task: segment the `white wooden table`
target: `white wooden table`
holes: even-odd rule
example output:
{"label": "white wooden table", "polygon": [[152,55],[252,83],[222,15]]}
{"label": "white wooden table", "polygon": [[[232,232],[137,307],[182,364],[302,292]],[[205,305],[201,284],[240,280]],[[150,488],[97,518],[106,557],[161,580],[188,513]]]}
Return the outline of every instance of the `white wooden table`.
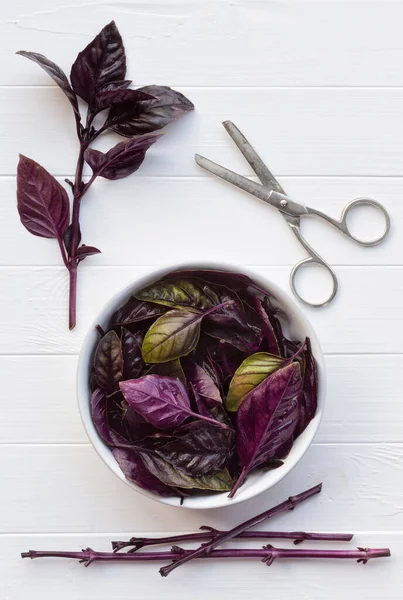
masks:
{"label": "white wooden table", "polygon": [[[0,410],[0,597],[5,600],[166,598],[262,599],[401,599],[403,583],[403,438],[402,377],[403,236],[399,230],[403,217],[403,3],[398,0],[279,0],[275,2],[260,0],[136,0],[101,2],[97,0],[16,0],[2,3],[0,22],[0,262],[0,359],[2,391]],[[295,470],[271,492],[233,509],[200,513],[161,506],[135,493],[108,471],[90,446],[80,422],[75,397],[75,368],[82,339],[92,317],[114,291],[151,267],[183,260],[218,260],[254,266],[287,289],[289,268],[304,254],[275,211],[203,173],[192,160],[195,150],[249,175],[248,167],[220,125],[228,117],[244,130],[290,194],[336,216],[347,201],[359,195],[373,196],[385,205],[392,215],[392,233],[380,248],[361,249],[320,223],[305,228],[312,243],[338,271],[341,292],[329,309],[306,311],[322,342],[328,368],[328,398],[325,418],[313,446]],[[83,241],[101,248],[103,254],[88,259],[80,270],[78,328],[71,334],[67,329],[66,295],[67,279],[54,242],[31,237],[18,222],[15,198],[15,176],[18,151],[35,159],[61,179],[73,174],[77,149],[69,105],[40,69],[13,53],[21,48],[44,53],[68,70],[77,52],[113,17],[118,23],[128,52],[130,77],[138,84],[159,83],[178,88],[193,100],[197,110],[169,129],[168,135],[152,149],[139,173],[119,182],[98,181],[82,206]],[[21,561],[18,553],[30,548],[51,549],[108,548],[109,541],[137,532],[160,533],[192,530],[204,523],[227,528],[321,479],[325,482],[322,496],[273,522],[276,528],[357,532],[354,545],[391,546],[393,558],[362,565],[319,561],[276,563],[269,569],[257,562],[193,563],[163,580],[154,565],[94,565],[88,570],[70,561]]]}

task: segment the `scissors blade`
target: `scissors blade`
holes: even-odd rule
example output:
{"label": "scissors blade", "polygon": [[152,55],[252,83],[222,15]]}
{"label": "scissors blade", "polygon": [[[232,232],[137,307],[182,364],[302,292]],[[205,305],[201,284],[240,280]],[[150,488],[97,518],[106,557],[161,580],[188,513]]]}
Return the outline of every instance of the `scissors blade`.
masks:
{"label": "scissors blade", "polygon": [[198,165],[220,178],[264,201],[281,212],[286,220],[289,215],[297,217],[307,213],[307,207],[293,201],[286,195],[276,191],[272,190],[268,187],[254,182],[249,179],[238,174],[198,154],[195,154],[195,160]]}
{"label": "scissors blade", "polygon": [[285,194],[284,190],[246,138],[232,121],[228,120],[222,123],[224,127],[252,168],[263,184],[280,193]]}
{"label": "scissors blade", "polygon": [[260,184],[254,182],[249,179],[238,174],[198,154],[195,154],[195,160],[198,165],[220,178],[245,191],[253,195],[275,207],[277,207],[277,202],[272,200],[271,195],[271,190]]}

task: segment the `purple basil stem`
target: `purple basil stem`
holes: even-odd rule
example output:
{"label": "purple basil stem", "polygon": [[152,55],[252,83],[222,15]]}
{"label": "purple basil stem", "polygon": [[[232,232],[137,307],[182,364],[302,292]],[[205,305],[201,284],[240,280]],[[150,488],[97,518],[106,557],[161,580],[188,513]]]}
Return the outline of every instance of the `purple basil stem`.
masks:
{"label": "purple basil stem", "polygon": [[[63,262],[69,273],[69,329],[76,326],[77,266],[86,258],[100,253],[100,249],[88,244],[81,244],[80,211],[82,199],[98,176],[113,180],[128,176],[139,168],[149,147],[156,141],[158,134],[152,133],[195,107],[183,94],[165,86],[147,86],[137,90],[127,90],[132,81],[126,79],[126,57],[123,42],[116,24],[112,21],[79,53],[71,69],[71,84],[61,68],[42,54],[24,51],[17,52],[22,56],[38,64],[56,83],[68,99],[73,110],[79,147],[74,182],[66,179],[73,195],[71,222],[68,196],[63,186],[41,166],[29,158],[21,156],[17,174],[17,204],[22,224],[34,235],[57,239]],[[109,128],[132,140],[119,143],[106,153],[90,148],[93,141]],[[94,119],[103,110],[110,111],[103,124],[96,130]],[[82,181],[85,161],[92,167],[93,175],[87,182]],[[88,105],[83,123],[77,96],[81,97]]]}
{"label": "purple basil stem", "polygon": [[[250,470],[276,457],[276,451],[283,446],[286,441],[292,437],[297,426],[299,415],[299,408],[302,389],[302,382],[300,368],[297,363],[292,363],[274,373],[249,393],[244,399],[238,411],[236,431],[238,453],[242,471],[229,496],[232,498],[242,484]],[[259,415],[258,420],[255,415]]]}

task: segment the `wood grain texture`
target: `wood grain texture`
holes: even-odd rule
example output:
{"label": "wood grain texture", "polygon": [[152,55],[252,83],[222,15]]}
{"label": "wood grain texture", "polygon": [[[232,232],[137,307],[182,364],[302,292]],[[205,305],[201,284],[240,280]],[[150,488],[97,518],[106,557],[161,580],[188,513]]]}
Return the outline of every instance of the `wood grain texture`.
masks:
{"label": "wood grain texture", "polygon": [[[32,561],[19,559],[19,554],[29,548],[74,550],[89,546],[107,551],[114,533],[99,535],[84,533],[76,535],[42,535],[0,536],[0,595],[8,600],[26,600],[28,584],[30,600],[44,598],[44,589],[48,598],[56,597],[60,600],[83,600],[87,598],[125,600],[133,597],[133,588],[137,598],[177,600],[179,589],[184,598],[189,592],[193,600],[205,600],[206,596],[243,600],[249,593],[255,600],[267,600],[268,592],[275,598],[288,598],[294,595],[297,589],[301,599],[318,600],[341,597],[347,600],[363,597],[363,589],[367,600],[400,600],[403,583],[403,574],[398,560],[403,550],[403,535],[394,533],[358,532],[350,546],[360,545],[378,547],[391,546],[392,557],[384,560],[375,560],[364,567],[353,562],[323,561],[276,561],[269,569],[259,561],[253,560],[240,562],[236,560],[204,563],[200,561],[188,564],[179,572],[166,579],[160,577],[157,563],[144,563],[140,565],[94,564],[88,569],[74,561],[53,559]],[[313,543],[304,542],[304,547],[313,547]],[[157,535],[154,527],[151,535]]]}
{"label": "wood grain texture", "polygon": [[[403,89],[305,88],[252,89],[248,88],[187,88],[181,85],[180,90],[194,102],[196,109],[168,128],[167,133],[148,153],[141,170],[141,175],[174,176],[200,176],[200,170],[193,158],[195,151],[242,173],[249,173],[248,166],[220,123],[227,119],[232,119],[251,141],[276,175],[344,175],[401,175],[401,149],[403,145],[403,122],[401,118],[401,107],[403,103]],[[15,173],[18,153],[22,153],[37,161],[55,175],[65,176],[74,174],[77,150],[72,112],[61,91],[54,87],[33,88],[21,87],[12,88],[4,87],[0,89],[0,117],[3,139],[0,175],[11,175]],[[104,149],[121,140],[118,136],[107,135],[99,138],[97,147]]]}
{"label": "wood grain texture", "polygon": [[[386,442],[400,442],[403,438],[403,414],[401,410],[401,375],[403,368],[403,355],[338,355],[325,357],[327,370],[328,386],[325,414],[315,440],[322,443]],[[77,356],[23,356],[0,356],[0,371],[3,375],[4,402],[0,404],[0,444],[89,443],[78,413],[75,395],[75,376]]]}
{"label": "wood grain texture", "polygon": [[[304,257],[304,250],[291,233],[278,212],[257,199],[215,178],[150,178],[139,175],[115,182],[99,180],[83,203],[81,214],[81,227],[84,242],[101,249],[103,253],[85,263],[100,266],[159,264],[161,257],[161,245],[154,240],[179,239],[181,244],[170,244],[169,257],[172,262],[182,262],[185,251],[187,260],[220,260],[242,264],[291,265]],[[379,200],[389,211],[393,228],[383,243],[377,247],[365,248],[347,239],[325,222],[313,219],[305,219],[302,225],[304,234],[312,245],[333,265],[403,265],[403,238],[399,233],[397,224],[403,221],[403,178],[296,178],[282,177],[281,182],[286,190],[293,198],[338,218],[347,202],[357,197],[367,196]],[[16,209],[14,178],[0,179],[0,265],[61,265],[61,258],[56,241],[34,238],[21,226]],[[379,234],[384,221],[375,211],[356,210],[354,223],[365,236]],[[243,244],[236,243],[240,237]]]}
{"label": "wood grain texture", "polygon": [[3,6],[0,31],[4,52],[1,57],[0,70],[3,85],[46,84],[48,80],[31,66],[12,56],[17,49],[26,49],[44,53],[67,70],[77,53],[105,23],[115,18],[123,36],[129,59],[130,77],[140,84],[157,83],[176,85],[210,86],[214,85],[285,86],[355,86],[359,85],[380,86],[403,85],[403,45],[400,26],[403,16],[403,9],[400,0],[355,0],[351,1],[341,0],[205,0],[201,3],[194,0],[167,0],[163,2],[140,0],[113,1],[100,3],[95,0],[36,0],[35,5],[23,0],[16,0]]}
{"label": "wood grain texture", "polygon": [[245,504],[208,511],[181,510],[150,501],[121,482],[102,462],[90,446],[50,445],[36,446],[0,445],[0,472],[4,473],[2,492],[0,499],[0,533],[83,532],[166,530],[191,531],[204,523],[223,528],[231,527],[281,501],[292,493],[296,493],[323,480],[324,489],[320,497],[281,518],[276,519],[276,524],[292,529],[322,530],[373,530],[400,530],[403,517],[403,445],[379,444],[314,444],[294,469],[275,488]]}
{"label": "wood grain texture", "polygon": [[[83,266],[78,288],[78,307],[80,317],[77,328],[71,333],[66,326],[67,312],[67,274],[63,268],[17,268],[5,267],[0,269],[0,311],[2,322],[3,354],[71,354],[78,353],[83,337],[104,304],[118,289],[132,283],[140,275],[149,272],[156,267],[97,267]],[[402,267],[337,267],[336,272],[340,281],[340,291],[330,307],[322,309],[306,309],[306,313],[314,326],[325,353],[401,353],[401,337],[389,335],[391,331],[402,330],[403,272]],[[289,267],[254,267],[255,272],[263,275],[288,290]],[[199,259],[203,259],[203,248],[199,246]],[[304,282],[309,282],[309,273]]]}

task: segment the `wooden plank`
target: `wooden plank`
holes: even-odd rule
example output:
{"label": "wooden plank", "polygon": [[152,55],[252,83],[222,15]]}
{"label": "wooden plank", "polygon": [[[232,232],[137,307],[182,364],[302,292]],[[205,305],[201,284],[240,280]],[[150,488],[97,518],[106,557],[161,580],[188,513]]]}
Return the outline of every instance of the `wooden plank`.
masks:
{"label": "wooden plank", "polygon": [[[193,600],[205,600],[206,593],[213,597],[243,600],[250,592],[256,600],[267,600],[267,589],[277,600],[284,600],[293,596],[300,589],[309,600],[321,600],[332,597],[361,598],[365,589],[365,598],[369,600],[384,598],[391,600],[400,600],[403,583],[403,572],[399,564],[399,557],[403,551],[403,533],[358,532],[351,546],[391,547],[392,558],[373,561],[363,569],[353,561],[344,562],[317,560],[275,562],[269,570],[258,560],[229,560],[205,563],[195,560],[167,579],[162,579],[158,573],[159,563],[145,563],[129,565],[114,564],[92,565],[88,570],[74,561],[57,559],[31,561],[18,559],[20,552],[31,548],[76,550],[88,546],[107,551],[112,534],[42,535],[0,536],[0,592],[3,599],[26,600],[28,588],[30,600],[39,600],[56,597],[60,600],[95,598],[99,600],[126,600],[135,594],[137,598],[177,600],[179,589],[191,594]],[[304,542],[303,547],[315,547],[311,544]],[[340,543],[331,547],[341,548]]]}
{"label": "wooden plank", "polygon": [[[161,259],[161,246],[169,243],[170,260],[180,262],[186,254],[186,260],[214,260],[219,256],[220,260],[242,264],[289,265],[304,257],[304,250],[288,229],[279,213],[262,202],[231,186],[212,178],[150,178],[138,176],[115,182],[99,180],[87,200],[83,202],[81,214],[81,228],[84,242],[101,249],[103,253],[85,262],[96,266],[157,264]],[[397,224],[403,221],[403,178],[293,178],[285,177],[280,179],[288,194],[297,200],[310,205],[338,218],[343,207],[353,198],[366,196],[378,199],[389,211],[392,222],[392,230],[388,238],[378,247],[366,248],[347,240],[337,231],[323,222],[313,219],[303,220],[303,232],[309,241],[331,264],[346,265],[403,265],[403,238],[396,230]],[[19,222],[15,202],[15,180],[9,178],[0,180],[0,265],[61,265],[61,259],[57,243],[53,240],[38,239],[26,232]],[[354,213],[356,230],[369,237],[379,235],[384,224],[378,212],[361,210]],[[168,240],[179,240],[174,245]],[[163,243],[153,243],[157,239]]]}
{"label": "wooden plank", "polygon": [[403,468],[403,445],[373,444],[313,445],[292,472],[272,490],[244,504],[208,512],[179,510],[151,501],[125,485],[105,466],[90,446],[62,446],[45,444],[41,446],[0,446],[0,470],[3,482],[0,498],[0,533],[71,532],[142,531],[193,530],[205,522],[215,527],[228,528],[293,494],[324,480],[324,489],[321,496],[275,522],[291,529],[359,530],[382,529],[398,530],[402,526]]}
{"label": "wooden plank", "polygon": [[[134,281],[138,277],[155,269],[155,267],[83,267],[79,279],[78,308],[78,327],[71,333],[67,327],[67,274],[64,268],[0,268],[0,307],[3,350],[4,354],[78,354],[85,333],[106,301],[118,290]],[[331,305],[323,309],[304,309],[315,328],[325,353],[401,353],[400,337],[392,333],[402,329],[403,272],[401,267],[339,267],[335,270],[341,283],[338,295]],[[288,291],[289,267],[254,267],[254,271],[270,279]],[[324,282],[317,279],[312,280],[309,272],[303,279],[302,292],[311,297],[324,296]]]}
{"label": "wooden plank", "polygon": [[[168,134],[151,149],[141,169],[141,175],[176,176],[199,176],[202,170],[193,161],[195,151],[245,174],[249,172],[245,161],[221,125],[222,120],[231,119],[241,128],[276,175],[361,175],[401,175],[401,149],[403,145],[403,123],[401,117],[401,108],[403,104],[403,89],[378,89],[328,88],[300,89],[282,88],[272,89],[180,88],[195,103],[196,111],[186,116],[169,128]],[[18,153],[22,153],[35,159],[55,175],[65,176],[74,174],[77,157],[77,145],[72,115],[69,104],[58,89],[54,88],[0,88],[0,120],[3,138],[0,175],[11,175],[15,173]],[[98,140],[100,149],[109,148],[118,138],[114,136],[102,137]]]}
{"label": "wooden plank", "polygon": [[17,0],[4,5],[0,31],[3,49],[0,66],[1,84],[46,84],[49,80],[34,67],[11,55],[20,48],[44,53],[68,71],[76,55],[104,25],[114,17],[122,33],[129,58],[129,75],[137,83],[161,83],[171,85],[237,86],[320,85],[332,86],[349,85],[403,85],[402,63],[403,51],[400,26],[403,16],[403,9],[400,0],[357,1],[323,0],[298,1],[238,0],[206,0],[201,4],[195,0],[167,0],[163,2],[145,2],[141,0],[108,4],[87,0],[83,2],[79,0],[37,0],[34,6],[23,0]]}
{"label": "wooden plank", "polygon": [[[400,442],[403,438],[403,415],[400,409],[401,395],[401,375],[403,368],[403,355],[383,355],[340,356],[326,356],[328,388],[325,414],[316,438],[317,442],[325,443],[374,442]],[[88,439],[81,423],[75,399],[75,386],[76,356],[0,356],[0,372],[4,373],[3,382],[3,396],[5,400],[0,406],[0,443],[87,443]]]}

